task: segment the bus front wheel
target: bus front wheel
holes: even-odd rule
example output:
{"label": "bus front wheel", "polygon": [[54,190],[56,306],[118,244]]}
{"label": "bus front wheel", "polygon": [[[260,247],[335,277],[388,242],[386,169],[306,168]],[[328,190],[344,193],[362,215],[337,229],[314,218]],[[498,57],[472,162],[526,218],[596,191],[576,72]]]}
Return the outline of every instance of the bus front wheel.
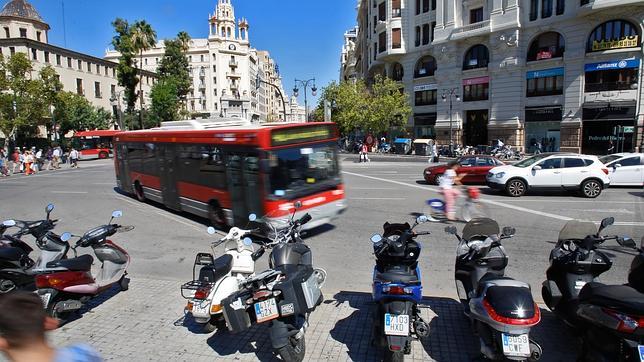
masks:
{"label": "bus front wheel", "polygon": [[221,230],[227,228],[226,220],[223,211],[219,205],[215,202],[210,202],[208,209],[208,218],[213,225],[215,227]]}
{"label": "bus front wheel", "polygon": [[137,181],[134,185],[134,192],[135,196],[138,201],[143,202],[145,201],[145,196],[141,184]]}

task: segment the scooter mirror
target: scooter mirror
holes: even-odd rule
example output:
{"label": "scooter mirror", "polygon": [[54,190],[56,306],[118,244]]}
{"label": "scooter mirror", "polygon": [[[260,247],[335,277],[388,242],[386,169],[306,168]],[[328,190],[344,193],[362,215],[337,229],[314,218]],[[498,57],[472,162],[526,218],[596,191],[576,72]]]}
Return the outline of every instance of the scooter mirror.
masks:
{"label": "scooter mirror", "polygon": [[417,217],[416,221],[418,224],[425,223],[428,221],[428,217],[426,215],[422,215],[418,217]]}
{"label": "scooter mirror", "polygon": [[623,237],[625,238],[618,238],[618,242],[621,246],[629,248],[635,249],[637,248],[637,244],[636,243],[632,238],[628,237]]}
{"label": "scooter mirror", "polygon": [[52,204],[48,204],[46,207],[45,211],[47,212],[45,213],[49,213],[54,210],[54,205]]}
{"label": "scooter mirror", "polygon": [[502,231],[503,236],[508,236],[506,237],[514,236],[516,232],[515,228],[511,227],[504,227]]}
{"label": "scooter mirror", "polygon": [[249,221],[253,222],[257,220],[257,215],[253,213],[254,214],[250,214],[248,218],[249,220]]}
{"label": "scooter mirror", "polygon": [[299,209],[303,206],[302,205],[301,201],[296,201],[294,204],[295,209]]}
{"label": "scooter mirror", "polygon": [[213,235],[216,233],[216,229],[213,227],[208,227],[207,230],[208,234]]}
{"label": "scooter mirror", "polygon": [[251,246],[253,243],[252,239],[248,237],[247,237],[243,239],[243,244],[246,246]]}
{"label": "scooter mirror", "polygon": [[445,231],[445,232],[452,235],[456,235],[457,231],[457,228],[454,226],[448,226],[444,229]]}
{"label": "scooter mirror", "polygon": [[71,238],[71,233],[67,232],[66,232],[62,234],[60,238],[63,242],[68,242]]}
{"label": "scooter mirror", "polygon": [[122,217],[123,214],[122,211],[118,210],[112,213],[112,218],[118,218]]}
{"label": "scooter mirror", "polygon": [[609,217],[604,219],[601,221],[601,228],[603,229],[609,226],[614,224],[615,220],[613,217]]}
{"label": "scooter mirror", "polygon": [[12,227],[16,225],[16,224],[15,220],[7,220],[3,222],[2,225],[6,227]]}
{"label": "scooter mirror", "polygon": [[381,242],[383,238],[382,237],[380,234],[375,234],[371,237],[371,241],[374,243],[377,243]]}

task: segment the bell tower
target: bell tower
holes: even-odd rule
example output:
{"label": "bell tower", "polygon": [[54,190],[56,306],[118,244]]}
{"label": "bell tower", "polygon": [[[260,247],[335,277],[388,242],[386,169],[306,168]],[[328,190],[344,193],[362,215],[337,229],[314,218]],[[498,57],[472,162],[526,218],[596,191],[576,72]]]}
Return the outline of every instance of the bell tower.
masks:
{"label": "bell tower", "polygon": [[236,30],[236,24],[235,20],[234,9],[230,1],[232,0],[218,0],[216,15],[219,29],[218,33],[220,37],[230,39],[235,39],[237,31]]}

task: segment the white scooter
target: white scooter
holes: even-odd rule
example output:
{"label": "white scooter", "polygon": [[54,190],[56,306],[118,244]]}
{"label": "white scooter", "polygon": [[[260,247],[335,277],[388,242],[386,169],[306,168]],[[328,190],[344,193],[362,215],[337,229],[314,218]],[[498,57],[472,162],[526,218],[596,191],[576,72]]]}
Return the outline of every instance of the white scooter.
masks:
{"label": "white scooter", "polygon": [[[212,332],[219,328],[225,327],[225,322],[221,301],[233,293],[239,290],[241,282],[255,275],[255,261],[262,255],[255,252],[252,240],[247,237],[254,230],[245,230],[233,226],[225,237],[212,243],[213,254],[207,253],[198,253],[193,267],[193,280],[181,286],[182,297],[189,299],[184,312],[192,314],[196,323],[203,324],[205,332]],[[225,250],[223,255],[215,259],[213,255],[217,247],[223,243]],[[207,233],[214,235],[217,231],[210,226]],[[253,222],[258,218],[252,213],[249,217],[249,221]]]}

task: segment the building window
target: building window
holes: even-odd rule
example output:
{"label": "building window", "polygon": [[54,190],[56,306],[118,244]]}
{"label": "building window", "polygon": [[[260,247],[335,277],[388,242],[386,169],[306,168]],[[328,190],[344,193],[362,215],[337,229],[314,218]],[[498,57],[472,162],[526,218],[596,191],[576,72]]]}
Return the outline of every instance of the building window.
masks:
{"label": "building window", "polygon": [[108,72],[109,70],[107,66],[105,66],[104,69],[104,75],[107,76],[108,76]]}
{"label": "building window", "polygon": [[607,91],[630,90],[637,89],[638,75],[638,68],[626,68],[624,69],[617,69],[597,71],[587,72],[585,74],[585,92],[600,92]]}
{"label": "building window", "polygon": [[418,15],[420,14],[421,10],[421,0],[416,0],[415,3],[415,14]]}
{"label": "building window", "polygon": [[71,57],[67,57],[67,64],[68,68],[72,68],[72,59]]}
{"label": "building window", "polygon": [[83,80],[79,78],[77,78],[76,81],[76,90],[78,95],[84,95],[83,84]]}
{"label": "building window", "polygon": [[112,98],[116,98],[116,85],[112,84],[111,86],[110,84],[110,88],[111,96]]}
{"label": "building window", "polygon": [[431,0],[431,10],[436,10],[436,0]]}
{"label": "building window", "polygon": [[479,8],[471,9],[470,12],[470,24],[478,23],[483,21],[483,9],[484,8],[480,7]]}
{"label": "building window", "polygon": [[547,18],[551,16],[552,14],[552,4],[553,6],[552,0],[542,0],[541,7],[542,5],[541,12],[541,18]]}
{"label": "building window", "polygon": [[395,49],[400,49],[401,47],[401,29],[399,28],[395,28],[397,29],[392,29],[392,48]]}
{"label": "building window", "polygon": [[373,32],[375,35],[376,31],[376,27],[378,22],[377,17],[375,14],[373,17]]}
{"label": "building window", "polygon": [[41,39],[41,32],[39,31],[37,32],[36,33],[37,41],[39,41],[40,43]]}
{"label": "building window", "polygon": [[386,51],[387,40],[386,37],[386,32],[381,32],[379,35],[379,43],[378,52],[381,53],[385,51]]}
{"label": "building window", "polygon": [[586,5],[590,3],[590,0],[580,0],[580,6],[582,6]]}
{"label": "building window", "polygon": [[426,45],[429,44],[430,40],[430,28],[429,24],[423,24],[422,29],[422,45]]}
{"label": "building window", "polygon": [[417,47],[421,45],[421,30],[420,26],[416,26],[415,29],[415,46]]}
{"label": "building window", "polygon": [[437,90],[425,90],[421,91],[416,91],[415,94],[415,106],[419,106],[436,105],[437,103]]}
{"label": "building window", "polygon": [[556,5],[556,15],[560,15],[564,14],[565,10],[565,0],[557,0]]}
{"label": "building window", "polygon": [[10,38],[10,28],[8,27],[4,27],[5,35],[6,38]]}
{"label": "building window", "polygon": [[96,64],[96,73],[99,74],[100,74],[100,65],[98,64]]}
{"label": "building window", "polygon": [[23,38],[27,38],[27,29],[23,28],[21,28],[19,29],[20,33],[20,37]]}
{"label": "building window", "polygon": [[423,4],[422,3],[423,9],[423,13],[425,13],[429,11],[430,0],[422,0]]}
{"label": "building window", "polygon": [[612,20],[604,23],[595,28],[589,37],[587,47],[587,52],[591,52],[612,49],[636,47],[640,45],[637,28],[630,22],[623,20]]}
{"label": "building window", "polygon": [[565,46],[563,36],[556,32],[547,32],[538,36],[530,45],[527,56],[527,61],[535,61],[547,59],[563,57]]}
{"label": "building window", "polygon": [[399,63],[395,63],[392,68],[392,79],[396,81],[402,81],[404,76],[404,70],[403,66]]}
{"label": "building window", "polygon": [[12,57],[15,53],[15,47],[11,47],[9,48],[10,50],[10,54]]}
{"label": "building window", "polygon": [[392,0],[392,18],[396,18],[401,17],[401,0]]}
{"label": "building window", "polygon": [[529,97],[544,96],[555,95],[559,95],[563,94],[563,89],[564,75],[557,75],[555,76],[544,77],[528,79],[527,82],[527,91],[526,96]]}
{"label": "building window", "polygon": [[436,22],[432,22],[430,25],[430,42],[433,42],[434,38],[434,31],[436,26]]}
{"label": "building window", "polygon": [[82,61],[80,60],[77,61],[77,66],[78,70],[82,70]]}
{"label": "building window", "polygon": [[58,54],[56,56],[56,64],[59,66],[61,66],[62,62],[62,56]]}
{"label": "building window", "polygon": [[431,56],[423,56],[417,63],[415,67],[414,74],[414,78],[418,78],[422,77],[433,76],[437,68],[437,66],[435,58]]}
{"label": "building window", "polygon": [[529,20],[532,21],[536,20],[538,17],[538,0],[530,0],[530,5]]}
{"label": "building window", "polygon": [[95,82],[94,85],[95,94],[95,98],[102,98],[101,88],[100,86],[100,82]]}
{"label": "building window", "polygon": [[87,71],[91,73],[91,63],[89,62],[87,62]]}
{"label": "building window", "polygon": [[116,69],[114,68],[112,68],[112,76],[115,77],[116,77]]}
{"label": "building window", "polygon": [[463,70],[475,69],[480,68],[484,68],[488,66],[489,58],[489,53],[487,47],[483,45],[479,44],[472,47],[468,50],[465,56],[463,64]]}
{"label": "building window", "polygon": [[384,1],[378,5],[378,20],[381,21],[386,21],[386,1]]}
{"label": "building window", "polygon": [[47,63],[49,63],[50,59],[49,58],[49,53],[48,51],[44,51],[44,61]]}
{"label": "building window", "polygon": [[378,43],[376,43],[378,42],[374,43],[373,48],[373,60],[375,61],[377,59],[378,49]]}
{"label": "building window", "polygon": [[466,102],[471,101],[475,101],[488,100],[489,83],[480,83],[482,84],[463,85],[463,100]]}
{"label": "building window", "polygon": [[32,60],[37,60],[38,58],[37,53],[37,49],[31,49],[32,53]]}

